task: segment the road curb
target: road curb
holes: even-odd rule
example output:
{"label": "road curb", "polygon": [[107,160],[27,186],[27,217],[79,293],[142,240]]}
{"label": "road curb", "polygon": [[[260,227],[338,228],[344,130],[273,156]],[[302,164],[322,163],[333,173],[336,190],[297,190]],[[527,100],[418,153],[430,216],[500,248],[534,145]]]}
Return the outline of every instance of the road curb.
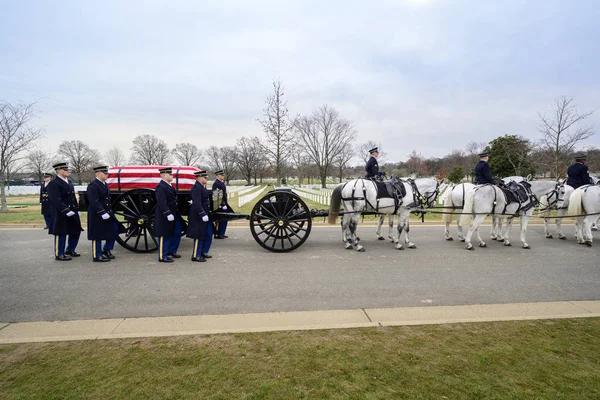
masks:
{"label": "road curb", "polygon": [[283,312],[264,313],[135,318],[123,318],[70,321],[50,321],[7,323],[0,323],[0,344],[129,338],[252,332],[352,328],[365,327],[465,323],[499,321],[579,318],[600,317],[600,301],[561,301],[557,302],[444,306],[409,307],[389,308]]}

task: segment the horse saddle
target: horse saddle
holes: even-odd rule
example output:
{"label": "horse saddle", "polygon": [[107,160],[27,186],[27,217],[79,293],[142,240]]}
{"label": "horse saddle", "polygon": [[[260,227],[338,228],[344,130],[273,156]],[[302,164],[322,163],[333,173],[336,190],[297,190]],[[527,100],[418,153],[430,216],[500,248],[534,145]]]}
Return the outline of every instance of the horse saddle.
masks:
{"label": "horse saddle", "polygon": [[517,202],[521,204],[529,200],[529,189],[531,186],[528,182],[524,181],[520,183],[513,181],[511,181],[505,185],[499,186],[505,195],[507,200],[508,204],[512,203]]}
{"label": "horse saddle", "polygon": [[401,180],[392,176],[392,178],[388,180],[384,181],[372,180],[376,184],[377,190],[377,199],[383,198],[402,199],[406,194],[406,190],[404,185]]}

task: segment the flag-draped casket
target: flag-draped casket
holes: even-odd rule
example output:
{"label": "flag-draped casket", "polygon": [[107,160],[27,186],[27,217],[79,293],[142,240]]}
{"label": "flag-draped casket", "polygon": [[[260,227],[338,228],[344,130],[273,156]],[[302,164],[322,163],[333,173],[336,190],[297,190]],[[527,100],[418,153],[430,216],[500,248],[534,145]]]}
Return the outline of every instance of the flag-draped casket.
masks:
{"label": "flag-draped casket", "polygon": [[[123,166],[113,167],[109,169],[109,176],[107,180],[110,189],[113,193],[142,188],[147,189],[155,189],[161,179],[159,169],[169,167],[169,165],[145,165],[143,166],[135,165],[133,166]],[[190,191],[196,180],[193,173],[200,170],[192,166],[172,166],[173,176],[172,186],[178,191]]]}

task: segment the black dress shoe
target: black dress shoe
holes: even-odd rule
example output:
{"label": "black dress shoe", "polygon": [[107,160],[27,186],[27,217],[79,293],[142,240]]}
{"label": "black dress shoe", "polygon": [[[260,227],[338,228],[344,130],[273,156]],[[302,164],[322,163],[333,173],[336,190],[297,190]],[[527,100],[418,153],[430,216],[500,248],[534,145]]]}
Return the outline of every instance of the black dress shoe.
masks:
{"label": "black dress shoe", "polygon": [[168,257],[164,259],[159,259],[159,262],[171,263],[175,261],[171,258]]}
{"label": "black dress shoe", "polygon": [[115,257],[111,252],[110,250],[105,250],[102,252],[103,256],[104,257],[110,259],[115,259]]}
{"label": "black dress shoe", "polygon": [[106,256],[103,256],[99,258],[93,258],[93,262],[108,262],[112,261],[110,259],[105,257]]}
{"label": "black dress shoe", "polygon": [[66,252],[65,250],[65,255],[73,257],[78,257],[82,254],[75,252],[77,251],[73,251],[67,250]]}
{"label": "black dress shoe", "polygon": [[207,254],[203,253],[201,253],[201,257],[205,258],[207,259],[212,258],[212,255]]}
{"label": "black dress shoe", "polygon": [[206,262],[207,260],[203,257],[198,258],[194,257],[193,258],[192,256],[191,261],[196,262]]}
{"label": "black dress shoe", "polygon": [[49,229],[49,227],[47,226],[45,226],[44,229]]}
{"label": "black dress shoe", "polygon": [[174,254],[168,254],[168,257],[179,259],[177,258],[181,258],[181,255],[176,253]]}
{"label": "black dress shoe", "polygon": [[62,256],[55,256],[55,260],[62,261],[68,261],[73,259],[69,256],[64,255]]}
{"label": "black dress shoe", "polygon": [[217,239],[225,239],[225,236],[217,235],[215,235],[214,238]]}

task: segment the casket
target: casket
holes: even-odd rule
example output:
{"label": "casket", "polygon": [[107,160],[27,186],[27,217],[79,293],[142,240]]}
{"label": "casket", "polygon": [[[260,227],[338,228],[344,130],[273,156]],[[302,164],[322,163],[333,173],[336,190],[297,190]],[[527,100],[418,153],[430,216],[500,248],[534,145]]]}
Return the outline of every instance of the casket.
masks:
{"label": "casket", "polygon": [[[109,176],[106,182],[112,192],[120,192],[135,189],[155,189],[161,179],[159,169],[169,167],[169,165],[137,165],[133,166],[120,166],[109,168]],[[194,173],[201,169],[191,166],[172,166],[173,176],[172,186],[178,191],[190,191],[196,180]]]}

